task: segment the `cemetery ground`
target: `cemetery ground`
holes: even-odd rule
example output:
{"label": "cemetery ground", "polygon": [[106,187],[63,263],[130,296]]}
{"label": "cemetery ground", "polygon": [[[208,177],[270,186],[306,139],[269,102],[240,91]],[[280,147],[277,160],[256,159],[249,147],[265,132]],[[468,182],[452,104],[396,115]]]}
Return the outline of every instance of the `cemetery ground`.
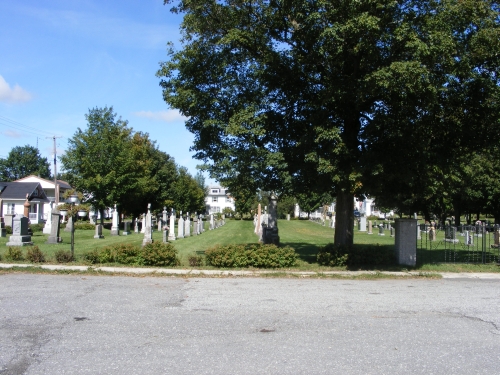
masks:
{"label": "cemetery ground", "polygon": [[[406,271],[411,269],[393,264],[364,265],[333,267],[319,266],[317,260],[317,254],[320,248],[333,242],[334,229],[307,220],[279,220],[279,230],[281,245],[294,248],[299,258],[296,266],[286,270],[308,271],[315,272],[319,275],[326,271],[359,270]],[[254,234],[252,222],[243,220],[227,220],[225,225],[214,230],[208,230],[208,223],[205,223],[205,232],[199,235],[171,241],[177,251],[181,264],[177,268],[191,268],[188,260],[190,256],[202,256],[206,250],[216,245],[241,244],[258,243],[258,237]],[[109,229],[103,229],[104,239],[94,239],[94,231],[77,229],[75,233],[75,261],[68,264],[75,265],[90,265],[84,261],[84,254],[103,247],[124,243],[140,246],[144,238],[143,234],[133,232],[129,235],[111,236]],[[488,264],[442,263],[434,259],[432,262],[420,264],[414,270],[426,273],[439,272],[500,272],[500,268],[495,261]],[[394,239],[387,231],[385,236],[355,230],[355,248],[364,248],[370,254],[375,254],[379,251],[391,251],[394,246]],[[55,253],[61,250],[70,251],[70,233],[61,229],[62,244],[46,244],[48,235],[36,231],[32,237],[33,243],[45,254],[46,264],[57,264]],[[8,248],[5,244],[8,240],[8,238],[0,238],[0,261],[6,263],[16,263],[6,259],[5,254]],[[156,242],[162,242],[162,233],[154,230],[152,239]],[[99,266],[107,266],[120,267],[119,263],[101,264]],[[195,268],[208,269],[214,269],[214,267],[203,265]],[[445,235],[438,232],[438,240]],[[436,250],[446,252],[446,249]],[[19,264],[27,261],[18,261]]]}

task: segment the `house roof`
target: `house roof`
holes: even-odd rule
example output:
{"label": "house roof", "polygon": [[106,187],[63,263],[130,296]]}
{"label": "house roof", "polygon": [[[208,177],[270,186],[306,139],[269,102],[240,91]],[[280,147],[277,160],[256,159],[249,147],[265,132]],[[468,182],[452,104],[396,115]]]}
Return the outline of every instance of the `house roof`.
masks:
{"label": "house roof", "polygon": [[46,195],[39,182],[0,182],[0,198],[3,200],[15,200],[26,201],[26,196],[28,193],[28,200],[31,202],[50,202]]}
{"label": "house roof", "polygon": [[[13,182],[40,182],[42,186],[43,188],[44,186],[45,185],[50,185],[52,189],[54,185],[54,181],[52,180],[45,179],[34,175],[31,175],[24,177]],[[60,188],[65,189],[70,189],[72,188],[70,184],[62,180],[57,180],[57,184],[58,183]]]}

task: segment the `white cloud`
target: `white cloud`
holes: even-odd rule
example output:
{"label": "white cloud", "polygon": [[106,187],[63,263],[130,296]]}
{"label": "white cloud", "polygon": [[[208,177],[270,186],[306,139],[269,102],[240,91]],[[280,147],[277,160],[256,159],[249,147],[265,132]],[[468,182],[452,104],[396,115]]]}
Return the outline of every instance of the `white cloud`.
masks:
{"label": "white cloud", "polygon": [[133,114],[138,117],[142,117],[147,118],[154,120],[168,122],[168,123],[175,122],[185,121],[188,119],[175,110],[169,110],[167,111],[160,111],[156,112],[148,111],[144,111],[134,112]]}
{"label": "white cloud", "polygon": [[0,74],[0,102],[14,103],[25,102],[31,100],[32,96],[30,93],[26,91],[17,84],[12,88],[10,86]]}

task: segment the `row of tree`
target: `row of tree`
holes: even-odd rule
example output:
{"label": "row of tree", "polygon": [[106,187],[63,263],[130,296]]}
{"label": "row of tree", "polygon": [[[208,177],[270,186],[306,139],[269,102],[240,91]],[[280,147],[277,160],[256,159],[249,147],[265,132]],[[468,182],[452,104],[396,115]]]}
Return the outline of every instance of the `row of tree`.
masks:
{"label": "row of tree", "polygon": [[[164,206],[186,212],[204,212],[206,191],[202,173],[192,177],[185,167],[178,166],[172,157],[159,149],[147,133],[135,132],[128,126],[128,122],[116,117],[112,107],[90,109],[86,117],[88,125],[83,131],[80,127],[68,142],[68,150],[60,157],[63,172],[59,177],[67,182],[77,191],[83,195],[83,202],[88,203],[101,212],[101,217],[104,218],[103,210],[117,204],[121,213],[134,217],[146,212],[148,203],[152,204],[152,211],[161,211]],[[13,148],[6,159],[0,159],[0,181],[12,181],[33,174],[43,178],[51,179],[50,166],[46,158],[41,157],[38,149],[31,146]]]}
{"label": "row of tree", "polygon": [[102,212],[105,208],[118,204],[121,213],[135,217],[145,212],[150,202],[154,211],[161,211],[164,206],[186,212],[204,211],[206,191],[202,174],[195,177],[190,175],[185,167],[179,167],[171,156],[159,149],[147,133],[135,132],[126,121],[116,117],[112,107],[90,109],[86,117],[88,125],[85,131],[79,128],[73,137],[69,139],[67,151],[61,158],[66,180],[78,191],[83,193],[85,201]]}
{"label": "row of tree", "polygon": [[[447,212],[443,205],[456,201],[452,207],[463,209],[458,201],[479,191],[486,195],[492,212],[497,210],[498,182],[490,173],[497,167],[500,130],[500,12],[496,0],[275,0],[165,0],[174,4],[172,11],[185,14],[181,28],[184,45],[178,50],[172,48],[157,74],[161,79],[164,100],[188,118],[187,128],[195,134],[194,150],[212,177],[228,187],[238,202],[260,189],[290,196],[329,194],[336,199],[336,244],[353,243],[353,197],[374,196],[381,205],[407,210]],[[471,163],[482,167],[471,172]],[[480,170],[488,175],[484,179],[478,174]],[[482,182],[481,190],[473,184]]]}

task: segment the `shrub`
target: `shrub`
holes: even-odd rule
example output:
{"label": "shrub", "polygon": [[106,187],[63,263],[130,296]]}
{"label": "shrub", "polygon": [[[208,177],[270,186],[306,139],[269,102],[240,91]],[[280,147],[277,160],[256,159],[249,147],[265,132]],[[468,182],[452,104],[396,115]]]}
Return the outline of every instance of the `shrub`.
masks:
{"label": "shrub", "polygon": [[140,252],[141,260],[141,264],[151,266],[176,266],[181,264],[177,256],[177,251],[172,244],[168,243],[158,242],[153,242],[155,243],[148,244],[143,247]]}
{"label": "shrub", "polygon": [[45,262],[45,256],[38,246],[34,246],[30,247],[27,249],[27,253],[26,258],[27,260],[33,263],[41,263]]}
{"label": "shrub", "polygon": [[113,246],[106,246],[108,247],[101,248],[98,253],[98,262],[101,263],[113,263],[115,260],[115,252]]}
{"label": "shrub", "polygon": [[341,245],[337,246],[331,243],[320,249],[317,255],[317,260],[319,265],[330,266],[351,266],[366,265],[370,266],[387,265],[391,265],[395,264],[395,257],[393,249],[389,246],[374,245],[364,246],[349,246]]}
{"label": "shrub", "polygon": [[195,256],[189,256],[188,260],[191,267],[199,267],[203,265],[203,256],[199,256],[193,255]]}
{"label": "shrub", "polygon": [[74,260],[73,259],[71,252],[67,250],[57,250],[55,254],[56,261],[59,263],[68,263]]}
{"label": "shrub", "polygon": [[36,232],[42,232],[44,227],[44,224],[30,224],[30,227],[33,233]]}
{"label": "shrub", "polygon": [[83,257],[84,261],[91,264],[95,264],[99,263],[99,253],[100,253],[98,249],[94,249],[84,254]]}
{"label": "shrub", "polygon": [[279,247],[274,245],[250,244],[248,245],[233,245],[219,246],[209,249],[205,252],[207,264],[217,267],[245,267],[268,268],[281,268],[294,266],[297,261],[297,255],[294,249],[289,247]]}
{"label": "shrub", "polygon": [[116,262],[123,264],[140,264],[141,262],[140,251],[140,247],[132,244],[118,244],[113,246],[114,257]]}
{"label": "shrub", "polygon": [[12,234],[12,227],[10,226],[5,226],[6,234]]}
{"label": "shrub", "polygon": [[79,221],[75,222],[75,230],[95,230],[95,225],[87,222],[77,222]]}
{"label": "shrub", "polygon": [[9,261],[20,261],[24,260],[21,247],[20,247],[14,246],[16,247],[9,247],[6,253],[5,254],[5,259]]}

